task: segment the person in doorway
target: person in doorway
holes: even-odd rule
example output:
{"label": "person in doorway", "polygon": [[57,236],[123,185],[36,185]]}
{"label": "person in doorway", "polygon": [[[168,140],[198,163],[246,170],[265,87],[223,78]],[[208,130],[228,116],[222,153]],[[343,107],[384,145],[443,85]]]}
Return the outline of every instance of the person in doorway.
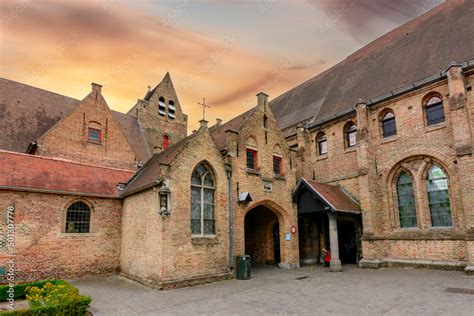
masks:
{"label": "person in doorway", "polygon": [[328,267],[330,266],[331,256],[331,251],[329,247],[326,251],[326,249],[322,249],[322,251],[324,255],[324,267]]}

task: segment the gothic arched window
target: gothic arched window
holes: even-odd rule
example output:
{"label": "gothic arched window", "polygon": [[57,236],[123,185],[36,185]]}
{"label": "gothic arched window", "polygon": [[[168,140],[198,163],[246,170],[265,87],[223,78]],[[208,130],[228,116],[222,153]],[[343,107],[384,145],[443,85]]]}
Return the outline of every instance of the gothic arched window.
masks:
{"label": "gothic arched window", "polygon": [[399,176],[397,180],[396,187],[397,192],[398,208],[400,223],[400,228],[410,228],[417,227],[417,220],[415,200],[414,195],[413,184],[413,180],[411,175],[407,172],[403,171]]}
{"label": "gothic arched window", "polygon": [[324,155],[328,153],[328,147],[326,135],[324,132],[319,132],[317,135],[316,139],[317,145],[317,154],[320,155]]}
{"label": "gothic arched window", "polygon": [[432,227],[448,227],[452,225],[450,202],[447,177],[444,171],[436,165],[433,165],[428,172],[427,179],[427,188]]}
{"label": "gothic arched window", "polygon": [[193,171],[191,181],[191,227],[192,235],[215,235],[215,192],[214,177],[212,172],[206,164],[201,162]]}
{"label": "gothic arched window", "polygon": [[395,116],[392,110],[386,110],[386,111],[382,113],[380,121],[381,122],[382,134],[384,138],[396,135],[397,133],[396,123]]}
{"label": "gothic arched window", "polygon": [[357,129],[356,125],[352,122],[348,122],[344,127],[345,146],[348,148],[353,147],[357,144],[356,133],[357,135]]}
{"label": "gothic arched window", "polygon": [[65,233],[89,233],[90,231],[91,210],[89,206],[85,203],[81,201],[72,204],[68,207],[66,215],[65,228]]}
{"label": "gothic arched window", "polygon": [[444,112],[443,103],[442,99],[440,95],[436,94],[437,95],[431,95],[426,101],[424,107],[426,117],[426,121],[427,125],[433,125],[441,123],[445,121],[445,117]]}

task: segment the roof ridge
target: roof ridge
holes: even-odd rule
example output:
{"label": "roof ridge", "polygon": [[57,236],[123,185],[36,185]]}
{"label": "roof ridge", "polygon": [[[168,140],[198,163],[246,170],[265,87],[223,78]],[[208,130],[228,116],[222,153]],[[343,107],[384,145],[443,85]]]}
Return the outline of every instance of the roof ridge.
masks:
{"label": "roof ridge", "polygon": [[50,93],[63,97],[76,101],[80,102],[81,100],[73,98],[74,97],[67,96],[63,94],[56,92],[44,89],[45,88],[36,87],[29,84],[24,83],[14,80],[3,77],[0,77],[0,79],[9,81],[31,88],[45,92]]}

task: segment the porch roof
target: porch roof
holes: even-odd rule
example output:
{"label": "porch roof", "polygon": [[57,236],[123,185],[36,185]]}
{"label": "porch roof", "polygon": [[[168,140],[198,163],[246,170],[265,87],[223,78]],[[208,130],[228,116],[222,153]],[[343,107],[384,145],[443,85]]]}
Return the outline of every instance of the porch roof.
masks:
{"label": "porch roof", "polygon": [[361,210],[360,205],[346,192],[342,188],[332,185],[318,182],[301,178],[293,191],[292,196],[295,202],[298,196],[301,191],[306,189],[315,194],[317,198],[333,211],[339,212],[360,214]]}

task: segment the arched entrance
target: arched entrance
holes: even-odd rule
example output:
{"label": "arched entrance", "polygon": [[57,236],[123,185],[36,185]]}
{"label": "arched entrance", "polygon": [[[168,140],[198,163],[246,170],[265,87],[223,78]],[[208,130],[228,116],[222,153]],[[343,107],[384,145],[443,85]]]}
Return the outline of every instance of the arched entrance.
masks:
{"label": "arched entrance", "polygon": [[257,264],[277,264],[281,261],[280,238],[280,224],[277,215],[272,211],[264,206],[259,205],[248,212],[245,217],[245,253],[251,256],[252,263]]}

